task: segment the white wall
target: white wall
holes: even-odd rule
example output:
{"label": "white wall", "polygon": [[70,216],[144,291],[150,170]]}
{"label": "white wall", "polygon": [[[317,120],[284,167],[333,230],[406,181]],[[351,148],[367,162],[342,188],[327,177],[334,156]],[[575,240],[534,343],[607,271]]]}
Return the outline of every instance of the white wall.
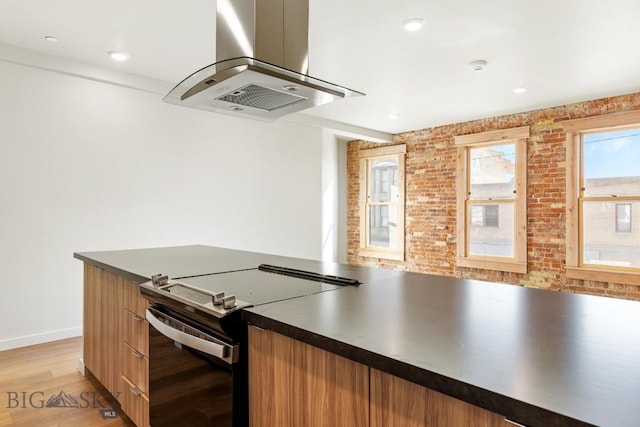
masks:
{"label": "white wall", "polygon": [[347,263],[347,238],[348,196],[348,182],[347,159],[347,140],[342,140],[338,146],[338,156],[337,160],[338,164],[338,226],[337,242],[338,252],[337,262],[343,263]]}
{"label": "white wall", "polygon": [[322,260],[343,263],[347,263],[347,229],[346,225],[347,217],[347,171],[346,152],[347,140],[326,129],[323,135],[323,147],[322,154],[323,158],[322,179],[322,206],[323,210],[322,221],[322,233],[321,237],[322,245]]}
{"label": "white wall", "polygon": [[71,256],[73,252],[193,244],[198,243],[317,259],[321,259],[323,129],[290,122],[262,123],[164,104],[156,94],[0,61],[0,290],[0,350],[80,334],[82,321],[82,264]]}
{"label": "white wall", "polygon": [[322,206],[323,210],[321,231],[322,253],[322,260],[327,261],[337,261],[338,257],[338,240],[337,236],[338,230],[338,193],[339,189],[338,184],[338,146],[339,142],[335,135],[325,131],[323,136],[322,153],[322,160],[323,164],[322,173]]}

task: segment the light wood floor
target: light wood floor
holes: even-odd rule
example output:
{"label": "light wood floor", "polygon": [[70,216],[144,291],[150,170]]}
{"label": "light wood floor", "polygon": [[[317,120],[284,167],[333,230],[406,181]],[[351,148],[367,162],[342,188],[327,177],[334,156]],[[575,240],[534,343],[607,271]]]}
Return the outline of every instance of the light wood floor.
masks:
{"label": "light wood floor", "polygon": [[[82,376],[78,369],[78,361],[82,354],[82,338],[78,337],[49,343],[0,352],[0,426],[39,426],[58,427],[77,426],[81,427],[90,426],[110,427],[121,426],[134,426],[117,406],[117,419],[102,419],[99,408],[108,409],[113,407],[104,388],[88,373],[87,377]],[[46,407],[47,400],[61,392],[72,397],[77,401],[79,407]]]}

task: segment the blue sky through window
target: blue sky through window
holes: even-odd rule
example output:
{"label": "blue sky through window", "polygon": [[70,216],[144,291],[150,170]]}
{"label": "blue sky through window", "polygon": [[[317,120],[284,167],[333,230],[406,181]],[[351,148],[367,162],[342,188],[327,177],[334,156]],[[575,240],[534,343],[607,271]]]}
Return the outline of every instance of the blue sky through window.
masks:
{"label": "blue sky through window", "polygon": [[625,177],[640,176],[640,128],[627,130],[585,135],[584,138],[584,175],[585,179],[618,177]]}

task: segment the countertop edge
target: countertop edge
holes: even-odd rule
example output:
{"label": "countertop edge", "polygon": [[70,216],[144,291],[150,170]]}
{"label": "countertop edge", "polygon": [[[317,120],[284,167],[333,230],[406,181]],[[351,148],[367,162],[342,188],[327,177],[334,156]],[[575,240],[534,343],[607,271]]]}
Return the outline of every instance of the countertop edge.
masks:
{"label": "countertop edge", "polygon": [[125,270],[120,269],[108,264],[100,262],[96,260],[86,256],[81,253],[75,253],[74,251],[73,257],[86,263],[102,269],[122,276],[140,283],[150,280],[150,278],[138,275]]}
{"label": "countertop edge", "polygon": [[284,323],[254,312],[243,310],[242,317],[248,324],[276,332],[297,340],[398,377],[504,416],[508,419],[529,426],[562,427],[578,427],[595,426],[592,424],[521,401],[417,367],[401,361],[376,353]]}

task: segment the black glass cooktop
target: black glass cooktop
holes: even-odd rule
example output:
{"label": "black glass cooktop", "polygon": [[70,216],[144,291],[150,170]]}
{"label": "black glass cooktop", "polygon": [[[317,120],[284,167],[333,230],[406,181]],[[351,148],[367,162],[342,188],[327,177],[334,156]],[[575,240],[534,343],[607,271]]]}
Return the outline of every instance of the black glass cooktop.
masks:
{"label": "black glass cooktop", "polygon": [[[210,292],[223,292],[227,295],[235,295],[237,299],[253,305],[258,305],[338,289],[341,285],[328,283],[307,277],[295,277],[282,272],[274,272],[257,269],[246,270],[180,279],[178,282]],[[356,282],[343,284],[358,284]]]}

